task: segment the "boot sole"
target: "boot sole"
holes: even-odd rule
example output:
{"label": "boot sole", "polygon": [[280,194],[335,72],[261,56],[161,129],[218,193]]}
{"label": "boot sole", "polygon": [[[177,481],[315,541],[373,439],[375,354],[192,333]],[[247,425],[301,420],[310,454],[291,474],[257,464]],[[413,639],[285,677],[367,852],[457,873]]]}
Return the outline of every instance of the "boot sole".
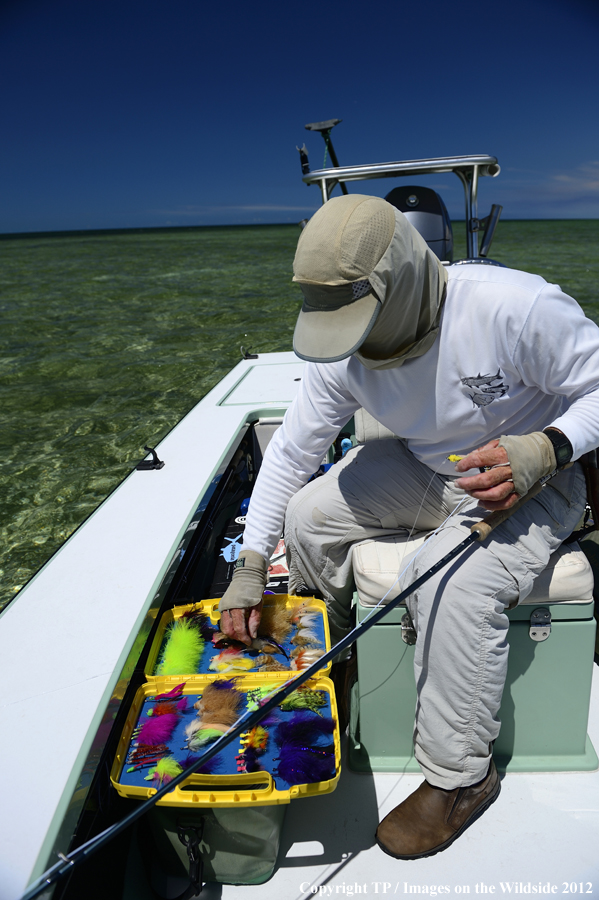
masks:
{"label": "boot sole", "polygon": [[444,850],[448,847],[468,829],[492,804],[497,798],[501,790],[501,782],[498,777],[496,788],[479,808],[477,808],[458,831],[446,841],[427,851],[417,854],[410,855],[398,854],[393,853],[383,845],[375,835],[376,842],[382,851],[393,858],[403,860],[414,860],[432,856]]}

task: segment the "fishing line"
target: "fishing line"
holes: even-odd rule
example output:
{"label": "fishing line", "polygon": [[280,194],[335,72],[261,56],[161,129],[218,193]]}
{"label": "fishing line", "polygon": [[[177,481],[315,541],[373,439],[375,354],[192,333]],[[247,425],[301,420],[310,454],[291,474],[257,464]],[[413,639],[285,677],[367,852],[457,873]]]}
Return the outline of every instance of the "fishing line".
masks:
{"label": "fishing line", "polygon": [[[440,472],[441,464],[439,467],[433,472],[425,489],[412,526],[404,543],[403,553],[398,565],[401,565],[405,556],[408,542],[412,539],[421,512],[427,495],[434,480]],[[423,549],[425,545],[423,544],[413,556],[410,561],[403,570],[399,572],[395,580],[384,595],[362,620],[362,622],[366,622],[374,611],[383,605],[392,590],[396,586]],[[441,531],[452,517],[467,503],[471,502],[473,498],[466,494],[458,503],[441,524],[427,535],[425,541],[429,539]]]}
{"label": "fishing line", "polygon": [[[464,497],[439,526],[428,534],[425,541],[412,557],[403,570],[399,572],[393,583],[376,605],[372,607],[365,617],[362,620],[362,624],[368,621],[371,615],[382,606],[385,605],[385,601],[393,589],[416,560],[419,555],[424,549],[427,541],[442,530],[453,516],[472,498],[468,497]],[[406,544],[412,537],[415,527],[413,527],[406,540]],[[403,555],[400,564],[403,562]],[[405,546],[404,548],[404,557],[405,555]]]}

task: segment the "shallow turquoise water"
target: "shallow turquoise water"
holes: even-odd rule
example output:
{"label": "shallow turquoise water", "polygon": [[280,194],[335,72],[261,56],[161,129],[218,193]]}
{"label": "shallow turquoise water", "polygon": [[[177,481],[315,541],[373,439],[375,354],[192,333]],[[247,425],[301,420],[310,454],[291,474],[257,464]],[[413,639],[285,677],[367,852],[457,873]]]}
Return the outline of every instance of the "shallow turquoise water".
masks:
{"label": "shallow turquoise water", "polygon": [[[299,231],[296,226],[252,226],[23,237],[0,239],[0,606],[5,605],[64,540],[86,518],[144,454],[143,444],[153,445],[240,359],[240,344],[264,352],[289,349],[300,300],[298,290],[291,282],[291,265]],[[587,313],[599,323],[599,220],[566,222],[501,222],[491,255],[510,266],[539,273],[577,298]]]}

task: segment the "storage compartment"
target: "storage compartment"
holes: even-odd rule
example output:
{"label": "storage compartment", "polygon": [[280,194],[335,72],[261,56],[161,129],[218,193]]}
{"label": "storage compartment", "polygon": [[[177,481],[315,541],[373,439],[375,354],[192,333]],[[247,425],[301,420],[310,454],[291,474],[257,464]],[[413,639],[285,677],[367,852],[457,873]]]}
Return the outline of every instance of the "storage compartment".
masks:
{"label": "storage compartment", "polygon": [[[500,710],[501,730],[494,747],[494,758],[501,771],[583,771],[597,769],[598,759],[587,733],[595,634],[593,602],[548,604],[551,615],[551,632],[545,641],[531,638],[531,616],[541,605],[521,605],[508,612],[510,649],[507,678]],[[358,681],[353,690],[350,727],[349,764],[356,771],[420,772],[414,756],[412,741],[416,695],[413,669],[414,647],[402,641],[401,618],[407,610],[399,606],[358,640]],[[370,612],[357,601],[358,621]]]}

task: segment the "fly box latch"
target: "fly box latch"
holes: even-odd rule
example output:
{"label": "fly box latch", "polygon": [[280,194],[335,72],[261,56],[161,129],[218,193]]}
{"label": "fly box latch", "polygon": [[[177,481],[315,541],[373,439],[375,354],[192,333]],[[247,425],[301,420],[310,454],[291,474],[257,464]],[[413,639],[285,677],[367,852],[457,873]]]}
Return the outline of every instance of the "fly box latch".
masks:
{"label": "fly box latch", "polygon": [[546,607],[539,607],[533,610],[530,620],[529,636],[533,641],[540,642],[544,641],[549,637],[551,630],[551,615],[550,610]]}

